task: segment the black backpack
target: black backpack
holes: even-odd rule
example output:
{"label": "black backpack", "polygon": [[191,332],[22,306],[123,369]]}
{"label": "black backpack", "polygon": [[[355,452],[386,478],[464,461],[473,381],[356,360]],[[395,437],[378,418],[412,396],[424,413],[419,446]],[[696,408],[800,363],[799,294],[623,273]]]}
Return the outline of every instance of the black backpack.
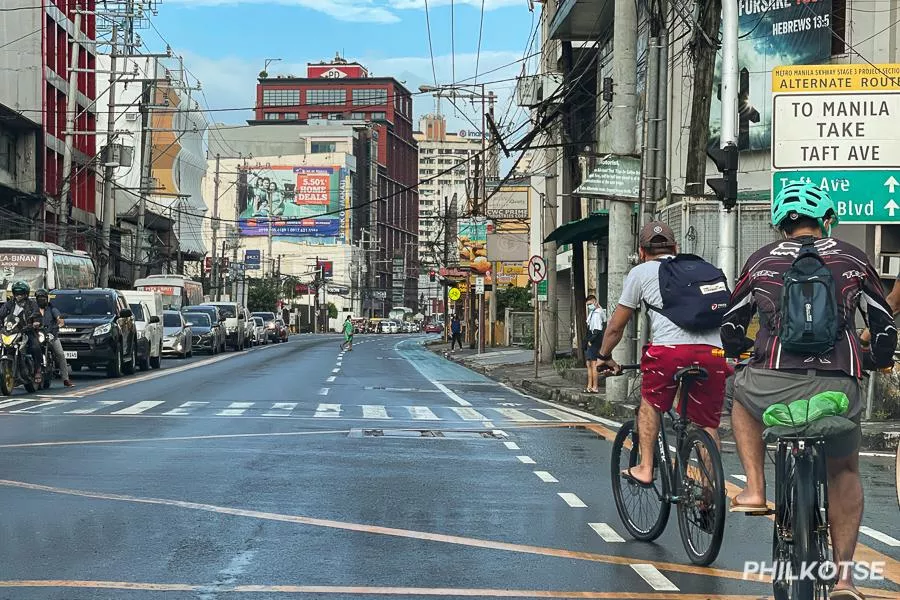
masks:
{"label": "black backpack", "polygon": [[647,303],[648,308],[661,314],[682,329],[693,332],[706,332],[720,327],[729,303],[731,294],[724,273],[718,268],[698,256],[691,254],[680,254],[674,257],[660,259],[659,276],[659,285],[663,303],[663,307],[656,307]]}
{"label": "black backpack", "polygon": [[780,309],[780,322],[777,331],[782,348],[791,353],[811,355],[819,355],[831,351],[843,328],[836,298],[836,286],[831,273],[815,246],[814,240],[804,241],[797,257],[783,276],[783,286]]}

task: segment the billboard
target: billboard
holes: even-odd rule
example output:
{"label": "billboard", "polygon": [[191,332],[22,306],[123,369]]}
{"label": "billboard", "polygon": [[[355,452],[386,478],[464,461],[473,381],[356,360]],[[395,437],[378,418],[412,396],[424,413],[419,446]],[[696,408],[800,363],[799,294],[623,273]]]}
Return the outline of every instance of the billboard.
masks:
{"label": "billboard", "polygon": [[347,170],[339,166],[267,166],[262,168],[249,167],[240,171],[238,198],[240,235],[250,237],[268,236],[271,228],[271,235],[282,240],[300,243],[331,244],[341,243],[345,240],[346,219],[343,212],[347,205]]}
{"label": "billboard", "polygon": [[503,187],[488,197],[486,213],[488,218],[495,219],[528,219],[529,215],[530,191],[530,187]]}
{"label": "billboard", "polygon": [[457,235],[460,260],[459,264],[461,268],[471,268],[475,273],[483,274],[490,270],[490,264],[487,257],[487,221],[479,219],[458,219],[457,224]]}
{"label": "billboard", "polygon": [[[766,150],[771,147],[772,107],[771,72],[776,66],[814,64],[830,57],[832,37],[831,26],[832,0],[816,0],[795,3],[784,0],[739,0],[739,46],[738,50],[739,86],[739,133],[738,146],[740,150]],[[719,88],[721,80],[721,49],[717,55],[710,115],[709,148],[718,148],[721,131],[721,103],[719,99]]]}

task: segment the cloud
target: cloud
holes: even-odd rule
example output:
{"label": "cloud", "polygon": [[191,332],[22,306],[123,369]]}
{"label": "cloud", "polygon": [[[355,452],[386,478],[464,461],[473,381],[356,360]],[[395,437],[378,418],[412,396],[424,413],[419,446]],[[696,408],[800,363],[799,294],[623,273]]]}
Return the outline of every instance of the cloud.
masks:
{"label": "cloud", "polygon": [[295,6],[321,12],[338,20],[354,22],[393,23],[400,21],[399,17],[387,7],[383,0],[166,0],[166,4],[178,4],[197,7],[206,6],[238,5],[245,4],[279,4],[287,6]]}
{"label": "cloud", "polygon": [[[454,0],[456,6],[466,5],[480,9],[484,1],[484,6],[486,11],[512,6],[525,7],[525,0]],[[397,10],[412,9],[424,9],[426,0],[386,0],[386,4]],[[452,0],[428,0],[428,7],[429,9],[441,6],[449,6]]]}

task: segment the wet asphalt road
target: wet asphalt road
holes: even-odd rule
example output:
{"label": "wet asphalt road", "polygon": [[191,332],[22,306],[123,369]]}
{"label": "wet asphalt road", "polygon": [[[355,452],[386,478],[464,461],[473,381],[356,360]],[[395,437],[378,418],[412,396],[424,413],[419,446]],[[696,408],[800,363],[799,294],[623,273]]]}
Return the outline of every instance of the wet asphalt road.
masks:
{"label": "wet asphalt road", "polygon": [[[422,349],[422,336],[358,336],[354,351],[341,356],[336,336],[294,336],[290,342],[211,357],[164,361],[164,369],[114,381],[82,371],[75,391],[55,387],[40,397],[21,394],[0,402],[0,599],[200,599],[430,597],[759,598],[771,590],[763,583],[741,580],[744,561],[769,559],[770,520],[729,514],[722,553],[711,568],[688,567],[673,511],[667,531],[654,545],[630,541],[617,517],[609,483],[609,454],[613,425],[528,398]],[[859,559],[884,560],[889,581],[863,583],[886,599],[900,596],[900,525],[893,485],[892,460],[869,456],[862,462],[867,502]],[[726,478],[739,487],[741,469],[730,447],[725,449]]]}

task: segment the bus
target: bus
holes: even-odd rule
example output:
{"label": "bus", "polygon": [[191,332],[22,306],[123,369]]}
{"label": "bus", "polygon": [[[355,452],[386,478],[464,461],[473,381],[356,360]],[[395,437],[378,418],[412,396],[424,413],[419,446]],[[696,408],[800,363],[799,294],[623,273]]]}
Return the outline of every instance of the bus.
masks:
{"label": "bus", "polygon": [[171,274],[167,275],[153,275],[134,281],[134,289],[140,291],[158,291],[162,297],[163,306],[164,310],[175,310],[180,311],[182,307],[203,304],[203,291],[202,284],[184,275]]}
{"label": "bus", "polygon": [[96,287],[97,276],[94,262],[85,251],[68,251],[56,244],[26,240],[0,240],[0,275],[2,275],[2,291],[9,295],[13,283],[20,280],[27,282],[33,293],[39,289],[91,289]]}

